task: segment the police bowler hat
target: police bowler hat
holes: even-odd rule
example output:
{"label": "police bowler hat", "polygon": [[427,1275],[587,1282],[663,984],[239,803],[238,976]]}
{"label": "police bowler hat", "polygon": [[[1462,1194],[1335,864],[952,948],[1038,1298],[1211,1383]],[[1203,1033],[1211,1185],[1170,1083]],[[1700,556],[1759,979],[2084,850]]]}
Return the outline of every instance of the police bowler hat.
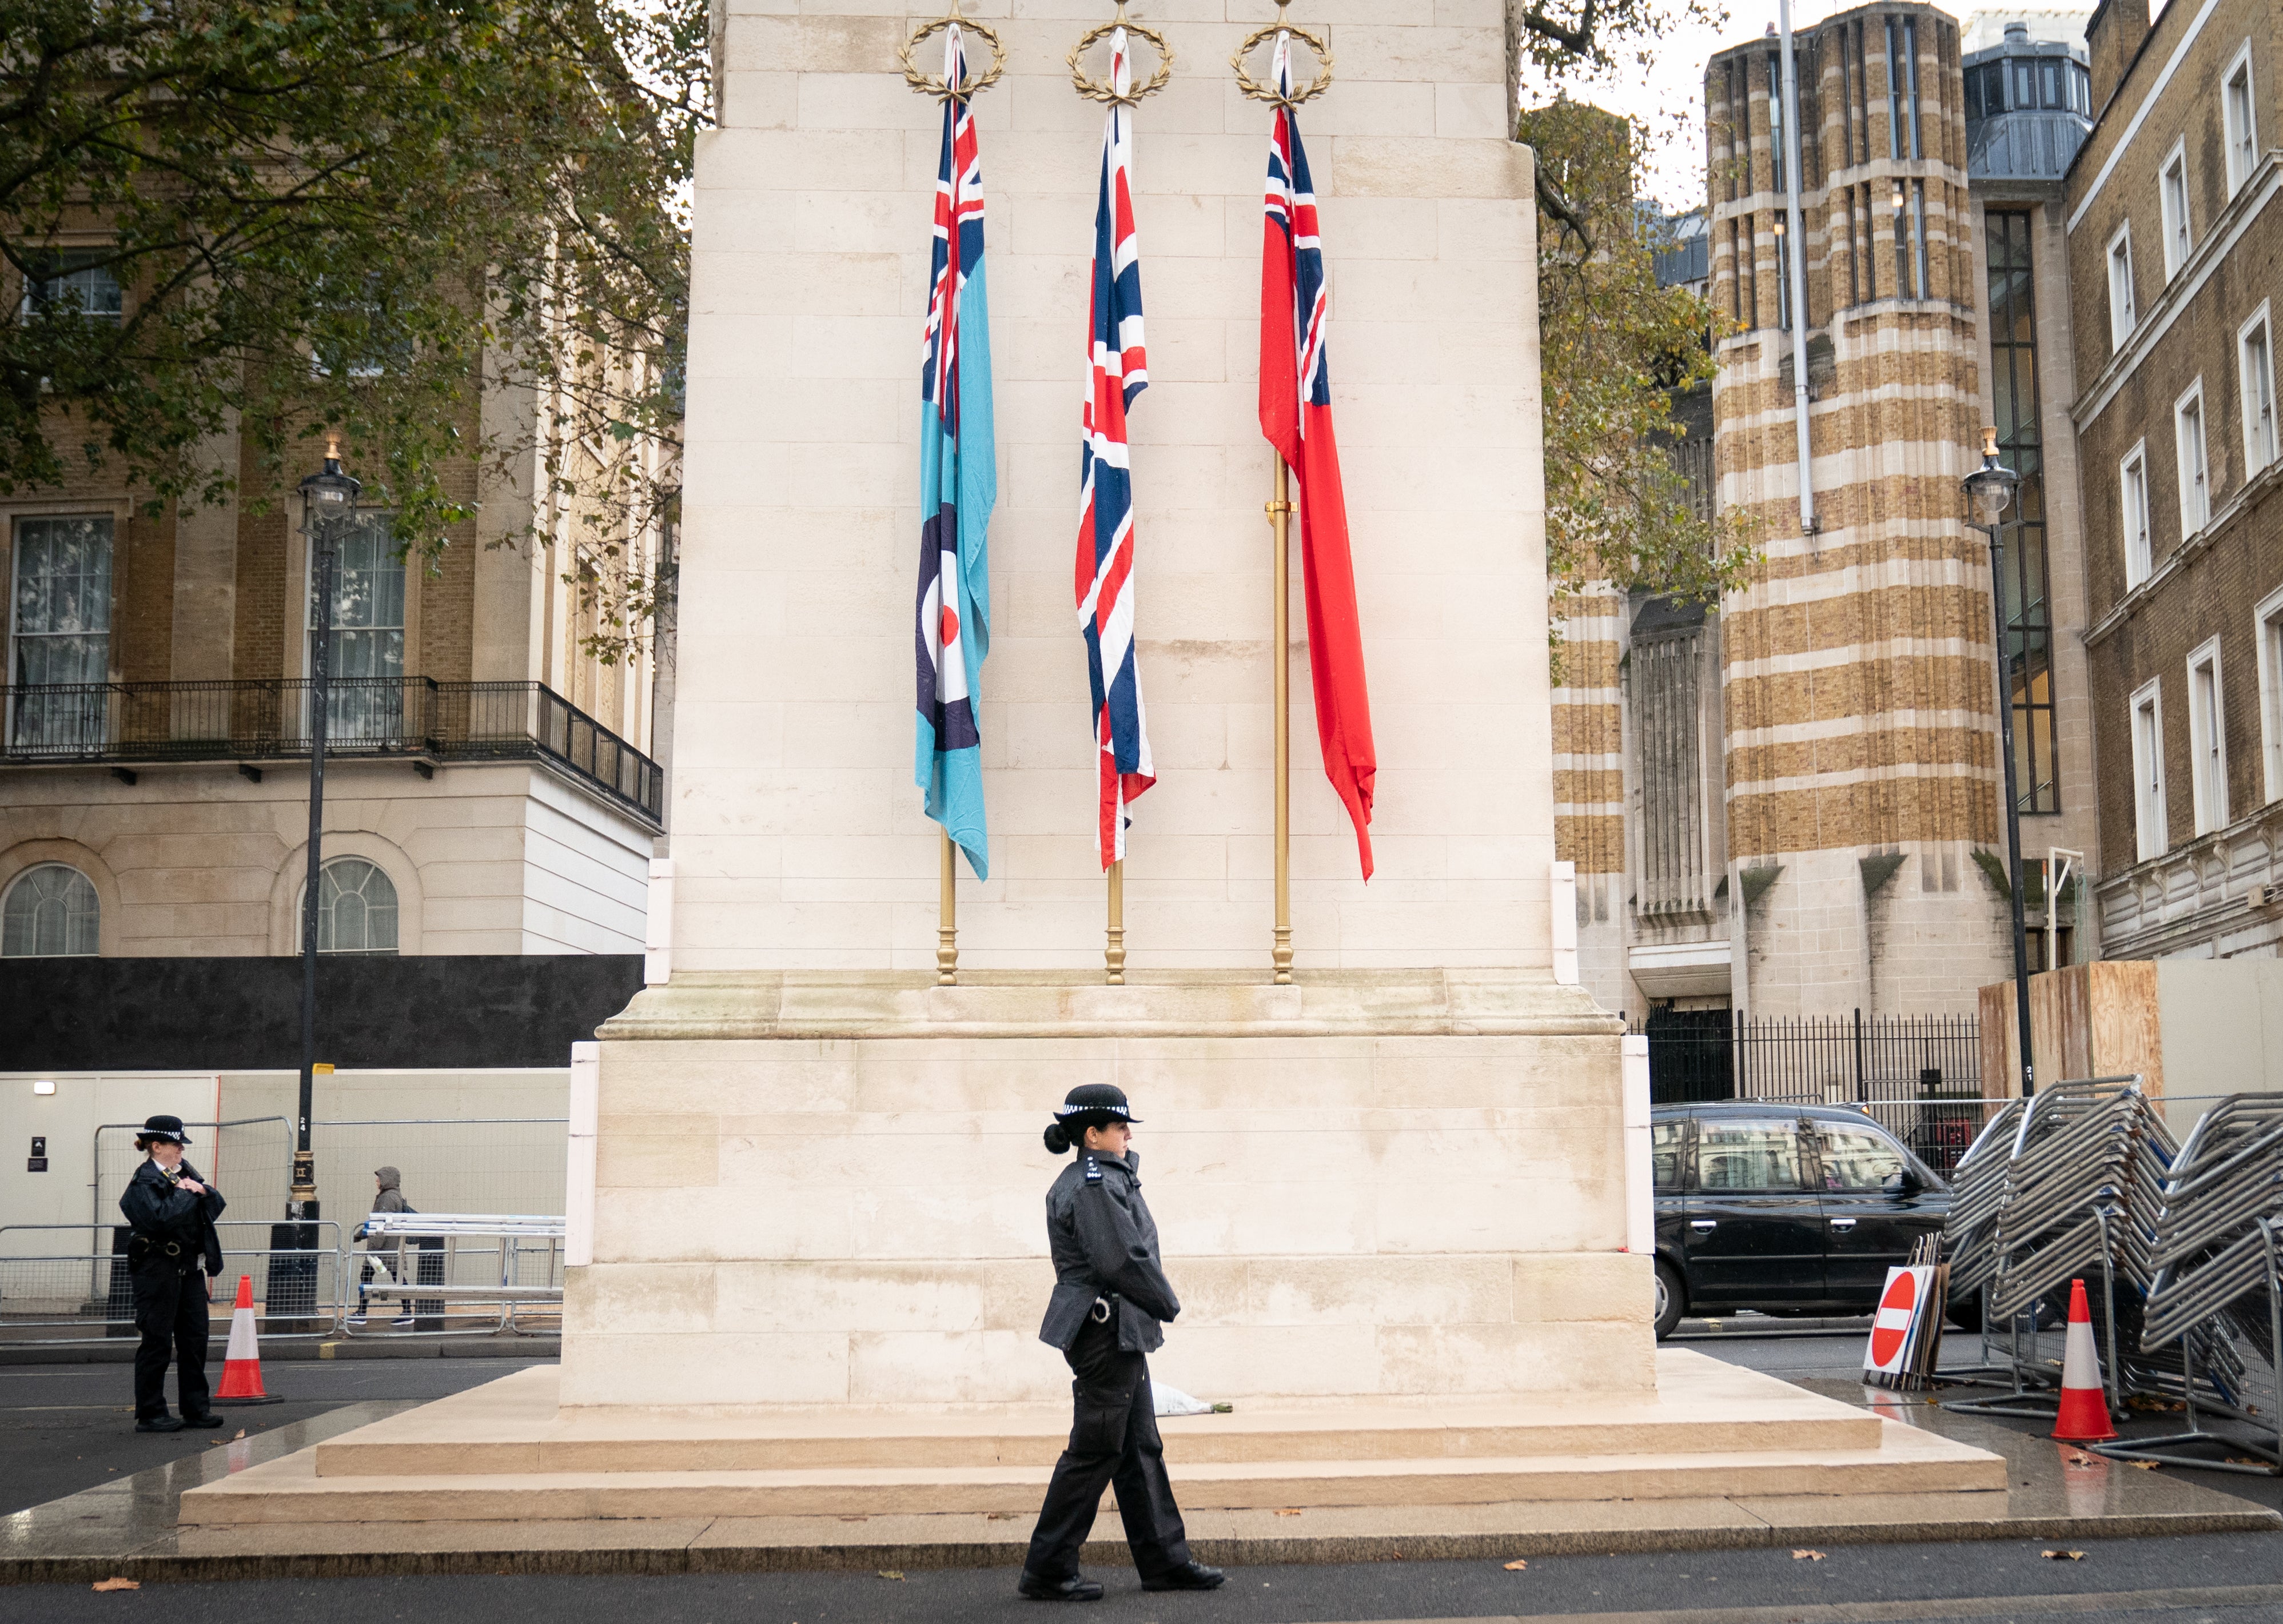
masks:
{"label": "police bowler hat", "polygon": [[1070,1091],[1063,1106],[1053,1112],[1057,1120],[1066,1123],[1079,1119],[1099,1126],[1114,1122],[1137,1123],[1141,1120],[1131,1113],[1126,1097],[1122,1090],[1112,1084],[1095,1084],[1078,1085]]}
{"label": "police bowler hat", "polygon": [[191,1142],[179,1116],[169,1115],[155,1115],[147,1118],[138,1136],[144,1140],[165,1140],[186,1146]]}

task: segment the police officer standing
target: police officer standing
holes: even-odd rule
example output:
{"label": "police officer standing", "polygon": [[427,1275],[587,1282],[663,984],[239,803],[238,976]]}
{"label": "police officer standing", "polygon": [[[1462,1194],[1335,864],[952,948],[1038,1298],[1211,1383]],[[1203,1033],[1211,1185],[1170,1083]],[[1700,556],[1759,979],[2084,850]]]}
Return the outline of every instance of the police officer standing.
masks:
{"label": "police officer standing", "polygon": [[[187,1427],[220,1427],[223,1420],[212,1411],[206,1371],[209,1331],[209,1279],[221,1273],[223,1259],[214,1222],[226,1206],[222,1194],[205,1183],[183,1156],[190,1138],[176,1115],[149,1116],[135,1144],[149,1156],[137,1169],[118,1204],[133,1231],[128,1252],[140,1342],[135,1363],[136,1432],[169,1434]],[[171,1348],[177,1371],[181,1418],[168,1413],[164,1382]]]}
{"label": "police officer standing", "polygon": [[1114,1484],[1125,1532],[1145,1590],[1212,1590],[1224,1581],[1222,1571],[1192,1561],[1165,1465],[1145,1356],[1163,1344],[1161,1323],[1174,1319],[1180,1307],[1161,1268],[1157,1228],[1141,1193],[1137,1156],[1130,1148],[1132,1115],[1124,1092],[1111,1084],[1087,1084],[1072,1089],[1044,1136],[1049,1153],[1060,1156],[1077,1144],[1079,1154],[1052,1185],[1047,1199],[1048,1233],[1057,1278],[1040,1335],[1064,1354],[1073,1371],[1074,1421],[1068,1446],[1056,1463],[1018,1584],[1019,1594],[1035,1599],[1089,1601],[1102,1598],[1103,1587],[1080,1575],[1077,1563],[1106,1484]]}

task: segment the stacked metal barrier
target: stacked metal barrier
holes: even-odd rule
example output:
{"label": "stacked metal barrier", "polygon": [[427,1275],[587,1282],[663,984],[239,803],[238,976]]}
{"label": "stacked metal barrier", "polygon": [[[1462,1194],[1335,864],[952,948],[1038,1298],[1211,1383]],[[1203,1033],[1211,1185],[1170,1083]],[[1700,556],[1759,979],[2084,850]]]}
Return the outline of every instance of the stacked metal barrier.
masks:
{"label": "stacked metal barrier", "polygon": [[1990,1309],[2002,1318],[2022,1311],[2076,1279],[2100,1271],[2131,1282],[2142,1294],[2153,1280],[2154,1232],[2167,1172],[2178,1148],[2137,1080],[2064,1083],[2039,1092],[2022,1115],[1998,1216]]}
{"label": "stacked metal barrier", "polygon": [[[2139,1342],[2144,1353],[2177,1344],[2187,1416],[2185,1432],[2104,1447],[2103,1452],[2134,1458],[2272,1475],[2283,1474],[2283,1437],[2277,1426],[2283,1411],[2283,1097],[2236,1095],[2206,1111],[2173,1162],[2154,1244],[2154,1272]],[[2257,1350],[2275,1377],[2270,1409],[2264,1418],[2247,1402],[2237,1338]],[[2199,1408],[2232,1418],[2256,1439],[2213,1434],[2200,1425]],[[2191,1445],[2220,1449],[2222,1460],[2176,1452]]]}
{"label": "stacked metal barrier", "polygon": [[1952,1201],[1943,1233],[1944,1253],[1951,1265],[1951,1292],[1955,1300],[1983,1290],[1997,1270],[1997,1216],[2006,1189],[2007,1171],[2027,1102],[2010,1101],[1991,1118],[1958,1162],[1951,1179]]}

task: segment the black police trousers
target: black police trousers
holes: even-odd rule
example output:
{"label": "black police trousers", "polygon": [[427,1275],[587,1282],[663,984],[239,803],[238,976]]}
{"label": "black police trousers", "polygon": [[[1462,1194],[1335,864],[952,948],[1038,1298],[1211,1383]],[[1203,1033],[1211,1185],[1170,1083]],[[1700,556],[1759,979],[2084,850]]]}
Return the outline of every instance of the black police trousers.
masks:
{"label": "black police trousers", "polygon": [[164,1418],[168,1413],[165,1393],[165,1378],[171,1353],[176,1369],[181,1412],[186,1418],[200,1417],[210,1410],[210,1391],[206,1371],[210,1325],[205,1276],[199,1270],[182,1271],[172,1260],[156,1257],[134,1267],[131,1273],[136,1325],[142,1339],[135,1360],[136,1414],[138,1420]]}
{"label": "black police trousers", "polygon": [[1165,1470],[1145,1356],[1119,1350],[1115,1315],[1108,1324],[1089,1317],[1064,1356],[1073,1370],[1074,1422],[1068,1446],[1056,1463],[1024,1567],[1028,1573],[1054,1581],[1077,1573],[1080,1549],[1091,1531],[1104,1488],[1113,1484],[1125,1533],[1137,1568],[1145,1581],[1182,1566],[1190,1560],[1184,1528]]}

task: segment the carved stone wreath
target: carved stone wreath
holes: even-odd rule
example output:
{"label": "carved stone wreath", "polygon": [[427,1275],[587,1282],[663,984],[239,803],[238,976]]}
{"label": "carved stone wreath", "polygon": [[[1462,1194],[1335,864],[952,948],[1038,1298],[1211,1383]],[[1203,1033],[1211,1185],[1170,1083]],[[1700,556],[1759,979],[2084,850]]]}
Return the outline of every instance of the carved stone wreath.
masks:
{"label": "carved stone wreath", "polygon": [[[1170,80],[1174,56],[1161,32],[1125,19],[1121,4],[1119,18],[1087,31],[1072,49],[1067,58],[1074,86],[1082,97],[1106,104],[1134,105],[1162,89]],[[1145,83],[1121,96],[1110,85],[1091,80],[1082,66],[1086,53],[1120,27],[1149,43],[1158,54],[1158,66],[1153,76]]]}
{"label": "carved stone wreath", "polygon": [[[997,32],[986,24],[954,12],[922,26],[899,50],[899,59],[908,83],[914,89],[939,100],[966,100],[998,82],[1004,71],[1008,56]],[[921,72],[915,60],[917,49],[932,35],[954,26],[986,39],[992,48],[993,58],[990,67],[979,75],[970,75],[964,86],[954,90],[940,76]]]}

